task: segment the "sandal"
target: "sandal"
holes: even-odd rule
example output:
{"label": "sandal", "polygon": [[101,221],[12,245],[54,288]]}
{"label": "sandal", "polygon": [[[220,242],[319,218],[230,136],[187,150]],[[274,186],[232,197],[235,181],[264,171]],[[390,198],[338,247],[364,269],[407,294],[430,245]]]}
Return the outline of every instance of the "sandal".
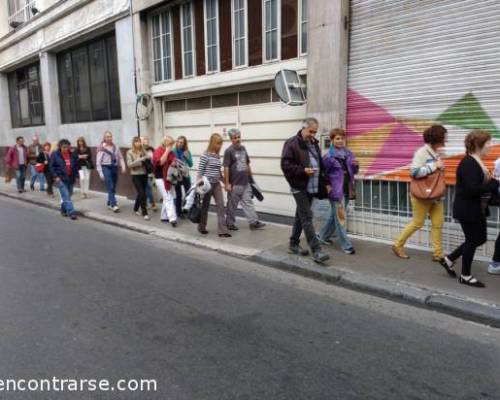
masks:
{"label": "sandal", "polygon": [[453,268],[455,264],[453,261],[449,260],[449,258],[445,256],[446,257],[442,257],[439,261],[439,264],[444,268],[449,276],[454,278],[457,276],[455,270],[454,272]]}
{"label": "sandal", "polygon": [[459,279],[459,283],[470,286],[474,287],[483,288],[485,287],[485,284],[479,281],[471,275],[467,277],[465,277],[462,275],[460,275]]}

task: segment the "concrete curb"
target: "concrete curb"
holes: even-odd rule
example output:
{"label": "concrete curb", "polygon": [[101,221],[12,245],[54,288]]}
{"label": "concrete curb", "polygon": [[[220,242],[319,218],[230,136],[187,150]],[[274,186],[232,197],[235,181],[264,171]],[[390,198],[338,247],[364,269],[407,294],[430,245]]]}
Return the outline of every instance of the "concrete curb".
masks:
{"label": "concrete curb", "polygon": [[[337,267],[323,267],[316,264],[308,258],[289,255],[266,250],[266,251],[233,245],[222,240],[217,241],[172,231],[167,231],[153,227],[146,227],[142,224],[127,221],[80,208],[78,215],[99,222],[148,235],[158,238],[185,244],[189,244],[239,258],[243,258],[260,264],[340,286],[361,292],[428,309],[455,316],[468,320],[481,323],[500,328],[500,309],[497,305],[484,303],[473,299],[462,298],[444,293],[435,292],[402,282],[364,275]],[[48,199],[38,199],[26,198],[15,193],[0,191],[1,196],[52,209],[59,210],[58,206]]]}
{"label": "concrete curb", "polygon": [[319,267],[307,258],[274,253],[269,251],[264,251],[248,259],[252,261],[283,270],[296,273],[303,276],[317,279],[357,291],[432,310],[459,317],[464,319],[489,325],[500,329],[500,309],[497,305],[485,303],[473,299],[463,298],[445,293],[441,293],[402,282],[365,275],[335,267]]}

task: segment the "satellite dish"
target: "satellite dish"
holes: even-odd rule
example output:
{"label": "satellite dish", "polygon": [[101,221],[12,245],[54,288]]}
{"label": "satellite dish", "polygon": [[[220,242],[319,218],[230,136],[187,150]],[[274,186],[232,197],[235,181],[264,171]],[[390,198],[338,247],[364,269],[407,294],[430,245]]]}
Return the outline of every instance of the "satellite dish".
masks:
{"label": "satellite dish", "polygon": [[293,70],[281,70],[276,74],[274,82],[274,88],[281,101],[290,106],[299,106],[306,103],[306,96],[304,91],[305,85],[297,72]]}

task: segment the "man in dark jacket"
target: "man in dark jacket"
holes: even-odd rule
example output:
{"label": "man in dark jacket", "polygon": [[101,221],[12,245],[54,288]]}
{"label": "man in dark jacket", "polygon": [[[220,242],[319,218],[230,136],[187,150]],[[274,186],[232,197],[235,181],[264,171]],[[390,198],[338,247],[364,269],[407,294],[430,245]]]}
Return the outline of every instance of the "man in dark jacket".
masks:
{"label": "man in dark jacket", "polygon": [[71,198],[76,175],[78,172],[78,160],[70,150],[70,142],[66,139],[61,139],[58,144],[58,149],[51,154],[50,161],[50,167],[53,177],[54,185],[59,191],[61,198],[61,214],[64,216],[68,216],[73,220],[77,219],[76,212],[73,204]]}
{"label": "man in dark jacket", "polygon": [[314,118],[307,118],[303,123],[303,127],[297,134],[286,141],[283,148],[281,160],[281,168],[290,186],[292,194],[296,202],[296,209],[295,220],[289,245],[289,253],[293,254],[308,255],[308,251],[300,247],[300,236],[303,229],[315,262],[322,263],[328,260],[329,256],[321,251],[320,244],[315,232],[313,224],[312,202],[314,197],[325,198],[327,194],[326,182],[319,143],[315,136],[318,130],[318,121]]}

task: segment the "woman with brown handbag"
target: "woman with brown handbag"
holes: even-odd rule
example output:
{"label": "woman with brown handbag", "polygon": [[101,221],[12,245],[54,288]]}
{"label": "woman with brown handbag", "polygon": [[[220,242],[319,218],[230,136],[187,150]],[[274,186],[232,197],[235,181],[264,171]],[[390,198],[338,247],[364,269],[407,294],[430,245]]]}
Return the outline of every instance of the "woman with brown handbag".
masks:
{"label": "woman with brown handbag", "polygon": [[[431,241],[433,249],[433,261],[440,262],[449,274],[455,273],[443,265],[444,255],[442,244],[442,229],[444,222],[444,193],[433,194],[436,198],[430,198],[422,196],[417,197],[412,192],[411,199],[413,218],[393,244],[392,249],[397,258],[408,259],[409,257],[404,250],[404,246],[407,240],[418,230],[422,228],[428,215],[430,216],[431,224]],[[423,134],[425,145],[420,148],[415,152],[412,163],[410,173],[413,181],[435,181],[440,187],[444,187],[444,165],[440,156],[440,150],[445,146],[447,131],[442,125],[433,125],[425,130]],[[422,185],[415,182],[417,187]]]}

